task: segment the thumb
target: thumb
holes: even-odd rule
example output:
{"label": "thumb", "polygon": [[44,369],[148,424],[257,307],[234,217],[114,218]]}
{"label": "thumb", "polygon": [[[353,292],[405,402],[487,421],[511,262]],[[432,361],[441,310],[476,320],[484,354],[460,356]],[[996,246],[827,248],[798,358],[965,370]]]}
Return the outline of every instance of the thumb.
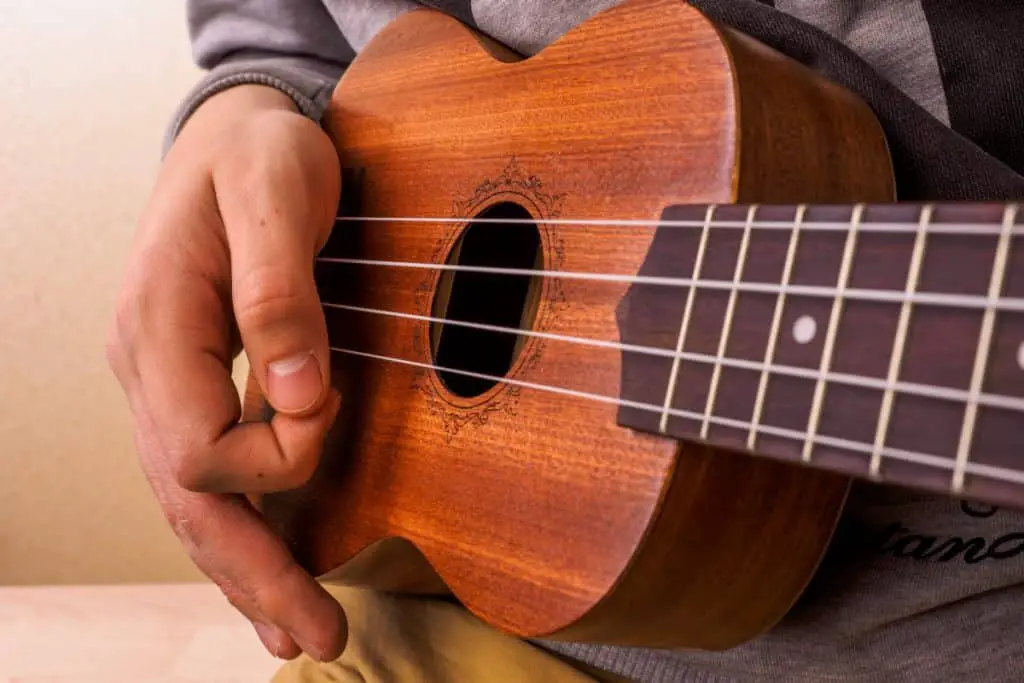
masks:
{"label": "thumb", "polygon": [[260,145],[248,145],[214,178],[230,255],[233,305],[240,336],[255,377],[268,401],[278,413],[299,417],[317,414],[328,401],[330,355],[325,318],[314,279],[315,256],[332,231],[341,186],[340,168],[334,146],[318,126],[296,113],[255,118]]}
{"label": "thumb", "polygon": [[[276,411],[291,416],[313,415],[322,408],[328,396],[330,359],[326,323],[314,279],[315,237],[308,234],[309,227],[283,224],[275,225],[258,220],[253,225],[258,227],[239,233],[231,245],[233,307],[242,343],[251,364],[251,370],[266,398]],[[277,216],[288,215],[285,210]]]}

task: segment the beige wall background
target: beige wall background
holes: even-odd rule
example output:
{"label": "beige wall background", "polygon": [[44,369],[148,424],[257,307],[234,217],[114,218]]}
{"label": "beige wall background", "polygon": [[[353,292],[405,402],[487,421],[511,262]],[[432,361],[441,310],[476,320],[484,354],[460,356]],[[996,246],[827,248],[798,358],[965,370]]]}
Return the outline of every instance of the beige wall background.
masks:
{"label": "beige wall background", "polygon": [[0,2],[0,577],[0,584],[89,583],[188,580],[199,578],[163,520],[136,465],[128,408],[104,362],[103,341],[129,243],[156,171],[163,128],[175,105],[198,76],[191,63],[182,0],[33,0],[29,2]]}

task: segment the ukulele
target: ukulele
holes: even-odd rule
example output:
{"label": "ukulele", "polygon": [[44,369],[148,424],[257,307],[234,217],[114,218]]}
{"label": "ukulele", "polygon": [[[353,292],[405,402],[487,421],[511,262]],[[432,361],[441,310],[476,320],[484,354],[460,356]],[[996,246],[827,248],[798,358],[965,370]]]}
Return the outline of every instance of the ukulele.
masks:
{"label": "ukulele", "polygon": [[[1004,505],[1024,505],[1024,381],[1024,246],[1019,239],[1024,217],[1012,203],[897,203],[887,142],[871,110],[858,99],[795,61],[704,16],[680,0],[629,0],[595,16],[527,60],[444,15],[424,8],[399,17],[377,35],[340,79],[324,121],[344,171],[338,223],[314,267],[332,347],[332,381],[344,398],[316,474],[300,489],[251,498],[305,568],[324,579],[414,594],[449,594],[490,625],[520,637],[716,650],[735,646],[772,628],[801,595],[826,551],[854,479]],[[249,381],[243,420],[271,419],[257,385]]]}

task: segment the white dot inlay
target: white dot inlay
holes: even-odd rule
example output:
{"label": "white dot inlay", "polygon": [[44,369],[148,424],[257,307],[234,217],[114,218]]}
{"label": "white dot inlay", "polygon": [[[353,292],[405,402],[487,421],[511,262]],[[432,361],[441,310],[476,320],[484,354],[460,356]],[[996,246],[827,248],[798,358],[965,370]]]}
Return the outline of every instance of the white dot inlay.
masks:
{"label": "white dot inlay", "polygon": [[1017,357],[1017,362],[1019,367],[1024,371],[1024,341],[1018,346]]}
{"label": "white dot inlay", "polygon": [[[801,344],[806,344],[813,340],[817,331],[817,323],[810,315],[804,315],[797,319],[793,327],[793,337],[795,341]],[[1024,344],[1021,348],[1024,349]]]}

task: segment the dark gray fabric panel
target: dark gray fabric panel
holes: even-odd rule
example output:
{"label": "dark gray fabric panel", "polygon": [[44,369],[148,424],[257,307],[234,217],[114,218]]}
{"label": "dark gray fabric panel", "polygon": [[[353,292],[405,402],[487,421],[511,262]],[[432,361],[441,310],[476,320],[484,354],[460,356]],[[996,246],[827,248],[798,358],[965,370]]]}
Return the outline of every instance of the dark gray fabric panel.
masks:
{"label": "dark gray fabric panel", "polygon": [[1015,169],[1019,173],[1024,173],[1024,3],[1020,0],[986,0],[982,3],[959,0],[921,0],[929,21],[949,103],[950,124],[957,130]]}
{"label": "dark gray fabric panel", "polygon": [[823,2],[819,0],[777,0],[775,7],[783,12],[818,27],[855,51],[883,76],[939,120],[948,123],[948,113],[943,85],[929,24],[919,0],[847,0],[843,2]]}

